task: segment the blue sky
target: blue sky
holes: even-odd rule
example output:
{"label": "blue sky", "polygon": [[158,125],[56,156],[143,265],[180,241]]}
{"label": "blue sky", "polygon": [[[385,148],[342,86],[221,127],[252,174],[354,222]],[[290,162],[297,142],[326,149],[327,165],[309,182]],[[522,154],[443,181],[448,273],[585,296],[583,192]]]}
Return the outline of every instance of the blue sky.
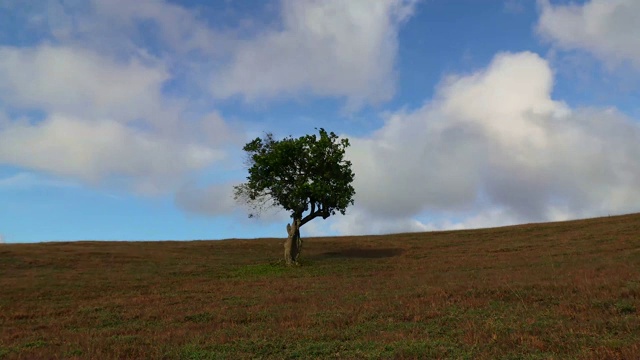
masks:
{"label": "blue sky", "polygon": [[230,188],[246,177],[241,146],[267,130],[278,136],[301,136],[320,126],[351,139],[348,155],[355,170],[356,203],[345,215],[311,222],[302,229],[304,235],[364,234],[486,227],[540,221],[551,221],[640,211],[640,108],[639,104],[640,44],[640,2],[633,0],[546,1],[510,0],[349,0],[210,1],[205,5],[199,1],[57,0],[0,0],[0,242],[33,242],[59,240],[179,240],[264,237],[284,237],[287,214],[274,209],[257,219],[247,219],[245,209],[231,198]]}

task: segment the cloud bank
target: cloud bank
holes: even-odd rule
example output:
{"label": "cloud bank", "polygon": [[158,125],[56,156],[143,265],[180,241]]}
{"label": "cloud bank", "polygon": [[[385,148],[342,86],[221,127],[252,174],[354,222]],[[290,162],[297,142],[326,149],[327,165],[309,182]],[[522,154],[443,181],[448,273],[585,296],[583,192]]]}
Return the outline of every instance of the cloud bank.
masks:
{"label": "cloud bank", "polygon": [[[24,29],[43,36],[41,42],[16,45],[0,45],[0,163],[77,180],[95,186],[110,184],[142,194],[161,194],[173,191],[188,177],[212,166],[225,157],[228,145],[236,143],[241,137],[213,108],[200,106],[199,99],[171,90],[187,80],[180,69],[189,67],[191,61],[183,54],[193,51],[208,52],[207,29],[190,10],[164,2],[128,2],[95,0],[84,3],[34,2],[26,11],[20,3],[4,5],[30,25]],[[143,22],[155,23],[160,29],[156,37],[167,47],[155,48],[151,36],[143,42]]]}
{"label": "cloud bank", "polygon": [[[201,169],[221,159],[224,155],[218,144],[209,142],[214,136],[206,137],[206,128],[216,121],[212,116],[204,116],[191,123],[182,122],[184,107],[179,101],[164,95],[161,88],[170,77],[165,67],[157,60],[136,59],[120,62],[98,53],[69,46],[42,45],[35,47],[20,48],[0,46],[0,95],[8,108],[18,109],[26,114],[0,124],[0,162],[20,167],[78,179],[94,184],[115,176],[129,179],[133,188],[144,193],[153,193],[164,191],[184,174]],[[37,111],[44,115],[29,116],[29,111]],[[190,128],[192,133],[200,133],[199,138],[188,134]],[[224,123],[219,125],[220,131],[225,129]]]}
{"label": "cloud bank", "polygon": [[[637,122],[614,109],[570,108],[564,103],[552,99],[553,74],[546,60],[532,52],[498,54],[487,68],[472,74],[449,77],[439,86],[436,97],[419,109],[389,114],[385,126],[370,137],[352,139],[353,146],[348,153],[354,167],[357,205],[353,216],[344,218],[332,226],[341,232],[360,233],[377,226],[380,232],[396,231],[394,219],[408,229],[477,227],[522,222],[557,220],[638,210],[640,201],[640,166],[636,160],[640,155],[640,128]],[[446,219],[439,220],[434,214],[447,214]],[[379,226],[386,221],[390,226]]]}

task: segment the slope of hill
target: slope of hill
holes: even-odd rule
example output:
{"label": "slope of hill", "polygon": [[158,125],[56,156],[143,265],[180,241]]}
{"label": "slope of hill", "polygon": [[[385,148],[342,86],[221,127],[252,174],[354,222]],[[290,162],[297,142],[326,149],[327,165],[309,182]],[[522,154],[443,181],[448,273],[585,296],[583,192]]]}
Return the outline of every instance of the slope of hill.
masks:
{"label": "slope of hill", "polygon": [[287,268],[274,262],[282,257],[282,239],[175,242],[88,242],[0,245],[0,358],[180,358],[189,359],[248,358],[318,358],[539,359],[640,359],[640,214],[566,222],[525,225],[490,229],[355,237],[307,238],[303,251],[304,267]]}

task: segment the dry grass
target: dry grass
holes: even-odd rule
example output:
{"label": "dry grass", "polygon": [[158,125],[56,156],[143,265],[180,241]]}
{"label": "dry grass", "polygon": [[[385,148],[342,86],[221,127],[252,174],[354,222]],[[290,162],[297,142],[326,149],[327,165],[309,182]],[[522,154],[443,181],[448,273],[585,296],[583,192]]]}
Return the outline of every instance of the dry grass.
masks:
{"label": "dry grass", "polygon": [[79,242],[0,246],[0,358],[100,358],[180,358],[184,359],[273,358],[586,359],[640,359],[640,214],[571,222],[530,225],[481,230],[372,236],[305,239],[305,266],[289,269],[273,262],[281,257],[282,239],[179,242]]}

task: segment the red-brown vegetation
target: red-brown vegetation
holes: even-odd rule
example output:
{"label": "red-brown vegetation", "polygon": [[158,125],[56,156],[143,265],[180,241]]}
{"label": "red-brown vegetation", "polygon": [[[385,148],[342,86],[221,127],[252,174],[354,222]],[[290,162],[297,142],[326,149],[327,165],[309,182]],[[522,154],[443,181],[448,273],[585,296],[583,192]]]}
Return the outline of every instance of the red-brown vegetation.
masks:
{"label": "red-brown vegetation", "polygon": [[52,359],[57,358],[182,358],[186,359],[285,358],[575,359],[640,359],[640,214],[578,221],[517,226],[492,229],[354,237],[306,238],[302,266],[290,268],[276,263],[282,252],[282,239],[175,242],[86,242],[0,245],[0,358]]}

